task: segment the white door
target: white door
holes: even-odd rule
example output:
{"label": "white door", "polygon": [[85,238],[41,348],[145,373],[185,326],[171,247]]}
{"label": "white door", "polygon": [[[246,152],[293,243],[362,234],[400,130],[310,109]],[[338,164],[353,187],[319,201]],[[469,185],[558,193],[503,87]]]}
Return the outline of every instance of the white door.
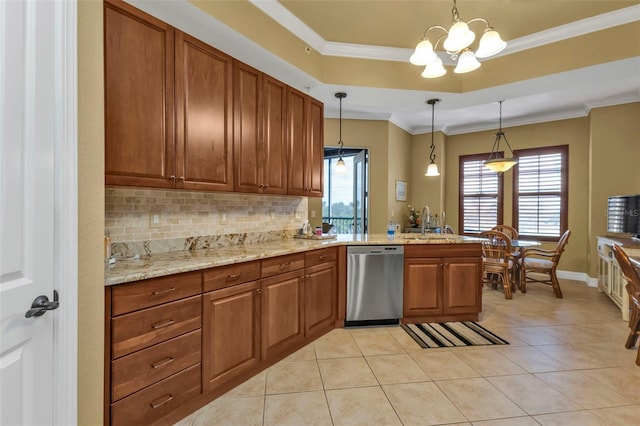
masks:
{"label": "white door", "polygon": [[[60,310],[48,311],[42,315],[25,316],[35,298],[42,295],[53,299],[54,288],[61,289],[56,283],[62,265],[54,255],[55,244],[61,241],[56,236],[57,215],[54,190],[61,182],[61,175],[56,173],[55,164],[59,164],[61,127],[66,109],[63,100],[65,90],[61,87],[60,48],[61,18],[59,2],[43,1],[1,0],[0,5],[0,425],[22,425],[55,424],[67,417],[58,415],[59,407],[53,408],[59,400],[55,393],[61,389],[55,370],[59,368],[57,351],[62,352],[58,331]],[[75,348],[69,348],[74,358]]]}
{"label": "white door", "polygon": [[363,149],[354,158],[353,194],[354,204],[354,222],[353,231],[354,235],[364,236],[368,233],[367,212],[367,150]]}

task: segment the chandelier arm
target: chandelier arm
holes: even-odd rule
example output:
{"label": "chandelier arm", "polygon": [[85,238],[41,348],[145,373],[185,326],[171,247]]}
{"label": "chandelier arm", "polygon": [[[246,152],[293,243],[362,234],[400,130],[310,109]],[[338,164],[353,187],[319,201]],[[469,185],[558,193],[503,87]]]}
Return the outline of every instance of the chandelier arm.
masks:
{"label": "chandelier arm", "polygon": [[511,147],[508,141],[505,133],[503,132],[501,133],[503,137],[505,142],[509,149],[512,157],[516,157],[515,156]]}
{"label": "chandelier arm", "polygon": [[471,23],[480,21],[485,23],[486,27],[487,28],[491,28],[490,24],[489,24],[488,20],[484,19],[485,18],[477,17],[479,18],[474,18],[466,22],[469,26]]}
{"label": "chandelier arm", "polygon": [[488,159],[489,160],[500,158],[498,156],[499,149],[500,133],[496,133],[496,138],[494,141],[491,152]]}
{"label": "chandelier arm", "polygon": [[448,30],[444,27],[439,25],[433,25],[426,29],[424,33],[422,41],[423,40],[427,40],[428,33],[432,30],[438,29],[443,31],[447,34],[448,34]]}

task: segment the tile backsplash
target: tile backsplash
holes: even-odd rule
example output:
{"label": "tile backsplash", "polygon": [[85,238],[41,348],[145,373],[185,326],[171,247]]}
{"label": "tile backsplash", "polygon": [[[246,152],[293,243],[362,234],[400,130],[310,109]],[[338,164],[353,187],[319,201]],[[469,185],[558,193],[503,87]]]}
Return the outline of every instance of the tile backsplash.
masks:
{"label": "tile backsplash", "polygon": [[205,236],[209,237],[214,236],[251,234],[270,235],[293,235],[307,217],[308,201],[306,197],[229,193],[198,192],[192,191],[107,187],[105,191],[105,230],[111,239],[112,244],[124,242],[156,242],[160,240],[188,239]]}

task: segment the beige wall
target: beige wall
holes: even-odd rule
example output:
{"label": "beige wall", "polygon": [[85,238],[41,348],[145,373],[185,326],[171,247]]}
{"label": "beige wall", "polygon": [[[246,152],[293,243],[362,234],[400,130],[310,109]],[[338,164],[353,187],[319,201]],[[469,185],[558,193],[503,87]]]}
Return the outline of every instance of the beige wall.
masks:
{"label": "beige wall", "polygon": [[78,244],[78,425],[99,425],[103,423],[104,318],[104,273],[103,250],[104,208],[104,142],[103,57],[102,2],[86,0],[78,2],[78,209],[79,213],[78,222],[79,239]]}
{"label": "beige wall", "polygon": [[447,210],[444,203],[446,193],[443,189],[446,175],[445,149],[444,138],[444,134],[437,131],[434,135],[434,143],[435,147],[434,154],[436,157],[434,161],[438,166],[440,176],[425,176],[426,169],[430,162],[431,144],[431,133],[416,135],[412,137],[411,156],[411,163],[410,204],[420,213],[424,206],[428,206],[430,211],[433,216],[437,214],[440,219],[443,209],[447,214],[447,223],[451,224]]}
{"label": "beige wall", "polygon": [[[387,224],[389,219],[387,215],[389,211],[388,201],[389,187],[388,158],[389,152],[389,128],[391,124],[385,121],[357,120],[342,119],[342,137],[345,148],[367,148],[369,152],[370,187],[369,192],[369,233],[385,233]],[[339,119],[325,119],[324,138],[326,146],[336,146],[339,138]],[[317,211],[316,218],[310,218],[310,222],[319,224],[322,220],[317,217],[321,214],[321,199],[309,198],[309,211]]]}
{"label": "beige wall", "polygon": [[589,189],[590,197],[588,209],[589,225],[589,276],[597,277],[597,257],[596,236],[606,234],[606,215],[607,197],[612,195],[631,194],[640,194],[640,103],[629,104],[595,109],[590,112],[590,143],[589,150],[590,166]]}
{"label": "beige wall", "polygon": [[[410,198],[409,193],[409,182],[411,179],[411,135],[390,122],[389,126],[388,161],[388,186],[387,217],[391,218],[403,228],[407,222],[408,208]],[[406,201],[396,201],[396,181],[403,181],[407,183],[407,192]]]}
{"label": "beige wall", "polygon": [[[504,129],[508,140],[514,150],[536,147],[560,145],[569,145],[569,210],[568,225],[572,232],[565,254],[561,257],[560,269],[577,272],[588,272],[587,251],[589,236],[587,215],[589,195],[587,185],[589,174],[588,168],[589,158],[589,119],[585,117],[509,128]],[[447,222],[451,224],[459,231],[458,218],[459,156],[489,152],[495,138],[495,130],[461,135],[448,136],[445,143],[447,148],[445,184]],[[508,224],[512,223],[512,185],[513,171],[506,171],[504,175],[504,222]],[[552,247],[552,242],[544,245]]]}

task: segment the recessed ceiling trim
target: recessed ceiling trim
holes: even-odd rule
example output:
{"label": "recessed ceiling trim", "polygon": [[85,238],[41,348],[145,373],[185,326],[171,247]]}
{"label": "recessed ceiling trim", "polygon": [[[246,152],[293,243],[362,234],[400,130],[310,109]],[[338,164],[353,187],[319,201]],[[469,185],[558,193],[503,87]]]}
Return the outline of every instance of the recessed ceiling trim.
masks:
{"label": "recessed ceiling trim", "polygon": [[[276,0],[249,0],[254,6],[258,8],[296,36],[312,47],[322,55],[365,59],[407,62],[414,49],[334,42],[327,41],[318,34]],[[513,40],[509,40],[506,49],[491,59],[552,43],[640,20],[640,4],[628,7],[566,24]]]}

